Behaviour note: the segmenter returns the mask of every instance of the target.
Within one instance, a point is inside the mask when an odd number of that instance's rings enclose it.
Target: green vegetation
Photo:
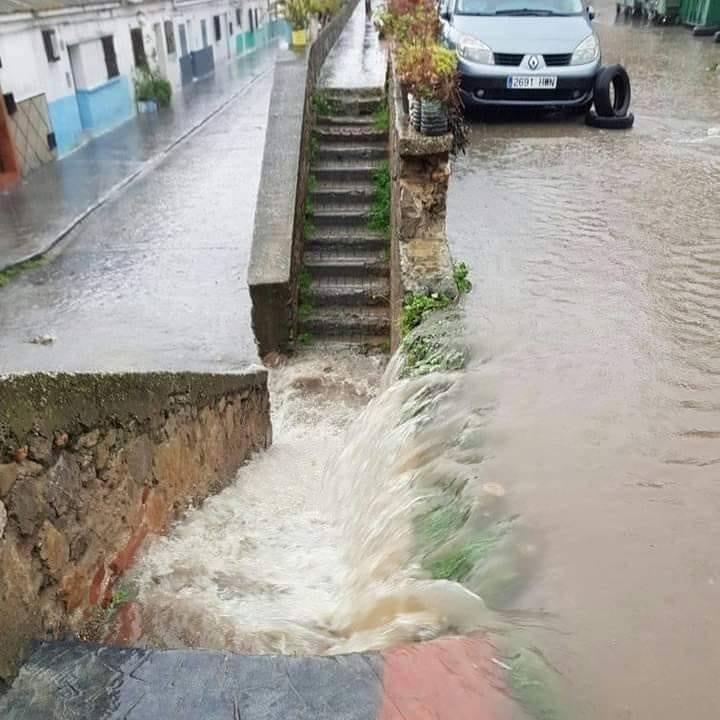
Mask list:
[[[559,709],[556,698],[556,693],[553,687],[552,669],[537,651],[523,648],[511,657],[505,657],[504,662],[510,669],[508,673],[508,679],[512,696],[537,720],[560,720],[567,716]]]
[[[374,114],[374,125],[376,130],[386,132],[389,130],[389,109],[386,101],[384,101]]]
[[[312,313],[313,307],[311,297],[312,278],[307,269],[303,268],[299,275],[299,293],[298,316],[300,320],[307,320]]]
[[[425,514],[415,518],[415,530],[421,542],[427,549],[432,550],[438,547],[447,541],[462,528],[468,517],[469,507],[462,504],[458,499],[454,499],[444,506],[437,506]]]
[[[467,543],[450,551],[442,556],[430,560],[425,567],[434,579],[444,579],[462,582],[466,580],[475,566],[485,560],[503,536],[504,532],[493,528],[488,535],[478,537]]]
[[[447,338],[421,334],[416,336],[405,338],[402,347],[406,360],[403,376],[420,376],[435,372],[443,372],[460,370],[465,366],[466,358],[464,352],[451,345]]]
[[[306,331],[299,334],[298,337],[298,342],[302,345],[307,345],[311,343],[313,338],[310,332]]]
[[[410,331],[419,326],[428,313],[446,308],[451,304],[452,300],[446,295],[439,293],[433,293],[429,295],[423,294],[413,294],[406,297],[403,306],[403,313],[401,327],[403,336],[407,335]]]
[[[4,287],[12,280],[23,273],[30,270],[43,266],[48,260],[44,257],[40,257],[38,258],[34,258],[10,267],[1,272],[0,273],[0,288]]]
[[[457,262],[453,268],[453,274],[456,285],[460,294],[468,294],[472,289],[472,285],[469,279],[469,266],[464,262]]]
[[[369,225],[370,229],[389,235],[390,229],[390,216],[391,206],[390,183],[390,175],[388,163],[383,163],[373,176],[374,193],[373,202],[370,212],[370,220]]]
[[[172,94],[172,87],[169,81],[162,77],[158,69],[146,65],[137,68],[134,80],[136,101],[141,102],[156,101],[160,107],[166,107],[170,105]]]
[[[327,116],[331,115],[335,112],[336,108],[325,89],[319,89],[315,91],[313,98],[313,104],[316,116]]]

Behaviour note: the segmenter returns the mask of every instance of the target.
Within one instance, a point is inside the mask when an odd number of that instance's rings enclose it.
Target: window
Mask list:
[[[258,14],[258,10],[256,7],[254,11],[255,15],[255,26],[256,28],[259,27]]]
[[[43,30],[42,33],[43,42],[48,62],[55,62],[60,60],[59,46],[56,31],[54,30]]]
[[[236,23],[239,31],[242,29],[242,12],[241,8],[237,8],[236,11]]]
[[[229,25],[229,29],[228,32],[231,37],[233,34],[233,23],[231,22],[229,22],[228,27]]]
[[[119,74],[116,52],[115,52],[113,36],[104,36],[101,39],[108,80],[118,76]]]
[[[213,17],[214,35],[215,42],[219,42],[221,39],[221,31],[220,16],[216,15]]]
[[[201,29],[202,45],[205,49],[208,45],[207,27],[206,20],[202,18],[201,23]]]
[[[254,28],[254,24],[253,15],[252,9],[248,9],[249,24],[249,28],[250,32],[253,32]]]
[[[175,40],[174,27],[172,21],[164,21],[164,29],[167,51],[168,55],[172,55],[176,53],[176,45]]]
[[[144,42],[141,28],[131,28],[131,38],[134,63],[136,67],[147,67],[147,59],[144,46]]]

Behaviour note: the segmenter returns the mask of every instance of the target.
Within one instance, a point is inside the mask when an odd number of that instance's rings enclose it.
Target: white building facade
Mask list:
[[[200,0],[157,2],[101,2],[84,5],[78,0],[0,0],[0,87],[5,99],[5,122],[10,132],[10,139],[21,158],[21,172],[25,172],[55,156],[69,152],[89,136],[100,134],[128,120],[135,112],[133,79],[136,68],[142,65],[157,67],[176,89],[213,71],[215,65],[266,43],[272,33],[267,0]],[[0,156],[0,173],[12,163]],[[6,145],[0,137],[0,149]]]

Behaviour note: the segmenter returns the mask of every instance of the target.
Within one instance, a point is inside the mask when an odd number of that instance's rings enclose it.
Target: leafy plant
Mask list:
[[[453,274],[456,285],[460,294],[468,294],[472,289],[472,284],[469,279],[469,266],[464,262],[457,262],[453,268]]]
[[[432,42],[439,36],[440,24],[436,4],[431,0],[389,0],[386,10],[377,14],[376,20],[386,34],[394,39],[396,43],[403,43],[411,40],[419,42]]]
[[[457,55],[447,48],[434,41],[426,42],[414,39],[401,45],[397,52],[397,69],[401,82],[417,97],[425,99],[437,100],[447,104],[453,101],[457,88]]]
[[[307,345],[311,343],[313,338],[312,333],[307,331],[299,334],[298,337],[298,342],[302,345]]]
[[[335,110],[335,106],[324,89],[317,89],[313,97],[313,103],[316,116],[327,116],[332,114]]]
[[[374,193],[373,202],[370,212],[370,220],[369,225],[370,229],[382,232],[388,235],[390,227],[391,197],[389,163],[383,163],[381,167],[376,171],[373,177]]]
[[[134,84],[135,88],[135,97],[138,102],[146,102],[153,101],[157,102],[160,107],[165,107],[169,106],[172,95],[172,87],[169,81],[162,77],[158,69],[145,65],[137,68],[135,72]]]
[[[404,336],[420,324],[428,313],[446,308],[453,302],[446,295],[439,293],[434,293],[430,294],[411,294],[404,300],[401,327]]]
[[[285,17],[290,24],[293,30],[303,30],[307,28],[308,24],[308,17],[311,10],[311,3],[307,0],[284,0],[280,6],[282,9]]]

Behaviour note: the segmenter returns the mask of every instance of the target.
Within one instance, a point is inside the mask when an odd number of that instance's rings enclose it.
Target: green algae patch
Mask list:
[[[558,701],[557,678],[557,672],[552,668],[537,650],[523,648],[503,660],[508,669],[508,679],[511,695],[530,715],[535,720],[568,720],[567,714],[561,708]]]

